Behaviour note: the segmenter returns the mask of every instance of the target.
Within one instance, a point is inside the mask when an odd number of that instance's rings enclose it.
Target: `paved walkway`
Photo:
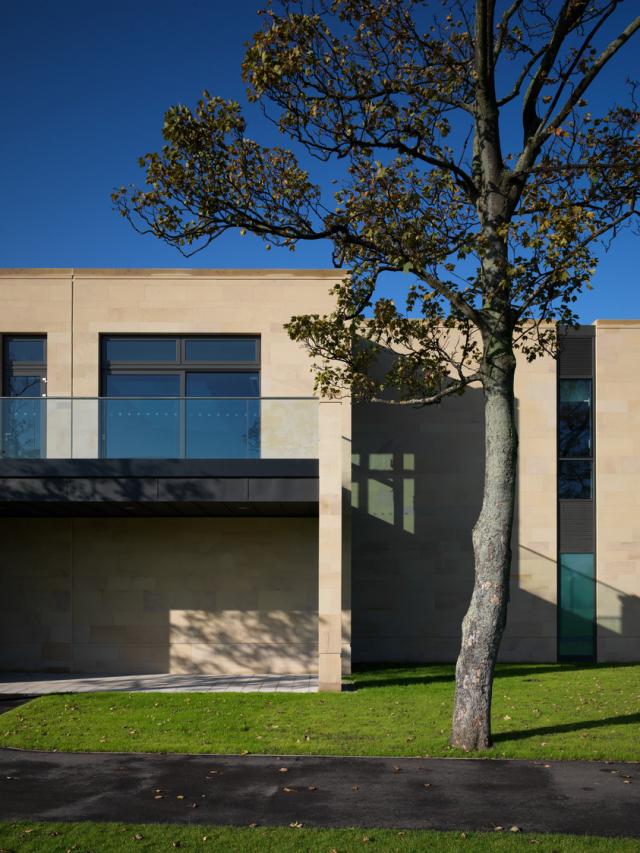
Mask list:
[[[640,837],[640,765],[598,762],[544,762],[485,760],[239,756],[43,753],[0,750],[0,820],[85,820],[139,822],[287,825],[297,821],[304,825],[330,827],[349,826],[471,830],[510,830],[514,826],[525,832],[547,832]]]
[[[317,677],[309,675],[248,675],[226,676],[186,675],[160,674],[155,675],[99,676],[32,674],[17,673],[13,674],[0,674],[0,695],[21,695],[30,696],[54,693],[109,691],[162,692],[317,692]]]

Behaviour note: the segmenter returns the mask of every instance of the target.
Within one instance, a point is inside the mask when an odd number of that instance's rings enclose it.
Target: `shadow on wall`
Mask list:
[[[177,672],[199,674],[303,674],[317,671],[317,519],[305,518],[175,518],[121,519],[19,518],[0,521],[3,546],[0,561],[3,594],[0,603],[0,669],[7,670],[125,674]]]
[[[471,388],[461,397],[450,398],[438,406],[418,408],[378,404],[357,404],[353,406],[352,581],[353,662],[387,662],[455,661],[459,649],[461,625],[473,587],[474,574],[471,532],[481,508],[484,468],[484,415],[482,391]],[[557,561],[518,540],[519,531],[527,526],[516,500],[511,588],[507,626],[501,648],[501,660],[555,662],[557,655]],[[637,635],[640,622],[640,599],[598,582],[597,597],[607,614],[598,623],[598,641]],[[614,654],[615,659],[625,660],[628,656]],[[580,619],[572,619],[575,630]]]
[[[484,432],[482,391],[470,388],[464,396],[453,398],[438,406],[419,408],[378,404],[356,404],[353,408],[352,524],[353,654],[355,661],[418,660],[446,661],[455,659],[459,643],[459,630],[473,586],[473,559],[470,533],[477,517],[482,497]]]

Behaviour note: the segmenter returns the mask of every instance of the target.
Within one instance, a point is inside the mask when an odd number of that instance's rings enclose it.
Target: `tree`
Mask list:
[[[428,405],[479,383],[485,398],[485,479],[482,509],[473,530],[475,584],[463,627],[458,661],[451,744],[469,751],[491,746],[490,713],[493,674],[507,611],[517,452],[513,389],[517,350],[530,359],[555,348],[555,323],[575,324],[574,302],[595,271],[597,245],[637,219],[640,154],[637,132],[639,114],[632,82],[623,104],[608,104],[605,114],[594,115],[585,99],[602,70],[640,28],[640,17],[624,16],[622,0],[292,0],[285,2],[264,12],[264,24],[248,47],[242,69],[250,100],[257,101],[297,150],[337,164],[337,186],[332,194],[314,182],[290,149],[262,146],[247,137],[239,105],[204,93],[194,110],[180,104],[166,111],[163,150],[142,157],[147,187],[118,190],[113,196],[118,208],[140,231],[152,233],[187,254],[203,247],[230,228],[245,229],[271,245],[294,248],[299,241],[332,240],[334,263],[351,271],[335,288],[336,308],[332,314],[293,317],[287,329],[293,339],[305,342],[317,363],[316,384],[324,394],[338,394],[346,387],[356,398],[389,402],[385,389],[393,388],[396,403]],[[384,272],[401,273],[408,284],[402,306],[377,294],[378,277]],[[381,376],[379,354],[387,349],[396,355]]]

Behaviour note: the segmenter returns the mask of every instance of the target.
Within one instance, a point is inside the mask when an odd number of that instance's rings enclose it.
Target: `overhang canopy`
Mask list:
[[[0,511],[7,516],[316,516],[318,512],[318,461],[313,459],[279,459],[159,460],[153,459],[111,460],[77,459],[71,460],[31,459],[0,461]]]

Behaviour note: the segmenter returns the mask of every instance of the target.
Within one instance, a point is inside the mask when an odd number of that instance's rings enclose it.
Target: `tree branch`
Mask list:
[[[528,139],[510,178],[518,180],[532,165],[547,136],[559,127],[575,107],[593,81],[606,65],[626,42],[640,29],[640,15],[631,22],[627,26],[602,52],[598,58],[577,84],[558,114],[544,129],[538,124],[534,133]]]
[[[383,403],[387,405],[394,405],[405,406],[409,405],[416,406],[424,406],[433,404],[439,402],[447,397],[460,392],[461,390],[474,382],[482,382],[482,377],[481,373],[477,372],[461,380],[456,381],[441,391],[427,397],[404,400],[391,400],[383,398],[371,398],[366,402],[377,403]]]

